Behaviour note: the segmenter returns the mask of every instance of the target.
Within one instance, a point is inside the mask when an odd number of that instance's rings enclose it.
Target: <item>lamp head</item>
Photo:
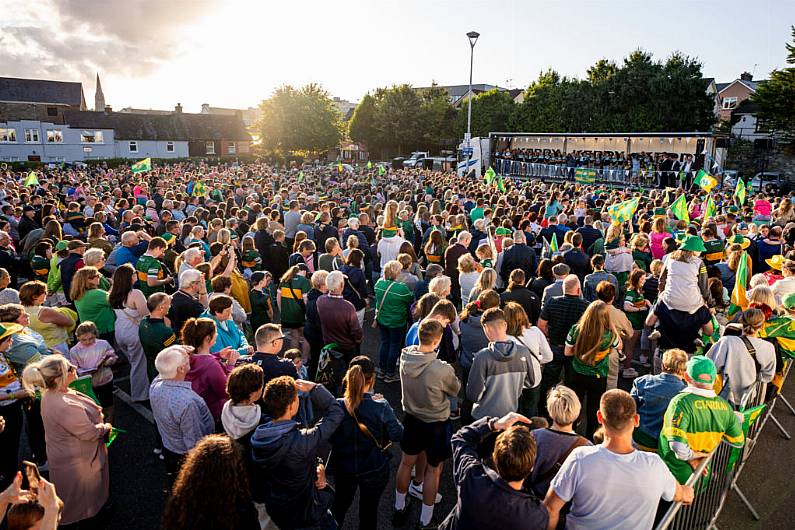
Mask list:
[[[470,44],[473,48],[480,34],[475,31],[471,31],[467,33],[467,37],[469,38]]]

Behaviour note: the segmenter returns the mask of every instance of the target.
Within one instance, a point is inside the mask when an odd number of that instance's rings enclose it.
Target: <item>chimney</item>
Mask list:
[[[740,80],[747,81],[752,81],[753,79],[753,75],[747,71],[740,74]]]
[[[178,113],[182,113],[182,108],[181,103],[177,103],[177,104],[175,107],[175,112]]]
[[[110,105],[106,105],[104,109],[105,114],[109,114],[112,113],[112,108]]]

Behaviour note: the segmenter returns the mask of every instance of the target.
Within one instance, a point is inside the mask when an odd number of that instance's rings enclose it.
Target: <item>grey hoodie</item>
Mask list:
[[[438,359],[436,352],[423,353],[419,351],[419,346],[408,346],[402,350],[400,361],[400,376],[402,388],[402,406],[405,412],[424,422],[436,422],[449,420],[450,408],[448,397],[457,395],[461,385],[451,365]]]
[[[227,435],[235,440],[239,439],[252,431],[259,425],[261,418],[261,413],[260,406],[256,404],[250,405],[232,405],[231,399],[224,404],[221,415],[222,424]]]
[[[529,358],[530,353],[527,348],[512,341],[493,342],[476,354],[473,363],[467,384],[466,393],[468,400],[474,403],[471,417],[478,419],[485,417],[499,417],[518,410],[520,396],[524,388],[533,388],[533,369]]]

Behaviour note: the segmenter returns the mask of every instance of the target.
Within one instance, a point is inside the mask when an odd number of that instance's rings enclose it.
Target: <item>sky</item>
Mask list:
[[[754,72],[754,79],[765,79],[773,69],[786,67],[785,43],[791,40],[790,26],[795,23],[795,2],[788,0],[641,0],[491,0],[373,0],[293,1],[271,0],[0,0],[0,76],[82,81],[88,105],[93,108],[96,72],[100,75],[106,103],[116,110],[124,107],[169,109],[179,102],[187,112],[198,112],[203,102],[213,106],[243,108],[256,105],[279,86],[318,82],[331,94],[354,102],[378,87],[407,83],[420,86],[468,83],[470,51],[466,33],[474,29],[481,34],[474,50],[474,83],[486,83],[509,88],[524,88],[548,67],[568,76],[584,77],[586,69],[602,57],[619,63],[633,50],[640,47],[662,60],[676,50],[701,60],[705,77],[715,77],[718,82],[735,80],[742,71]]]

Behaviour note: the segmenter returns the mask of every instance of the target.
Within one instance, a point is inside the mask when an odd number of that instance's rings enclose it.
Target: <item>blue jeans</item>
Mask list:
[[[393,328],[387,327],[379,323],[378,325],[380,330],[381,338],[379,354],[379,365],[382,371],[386,374],[395,374],[396,364],[405,340],[406,330],[406,325]]]

